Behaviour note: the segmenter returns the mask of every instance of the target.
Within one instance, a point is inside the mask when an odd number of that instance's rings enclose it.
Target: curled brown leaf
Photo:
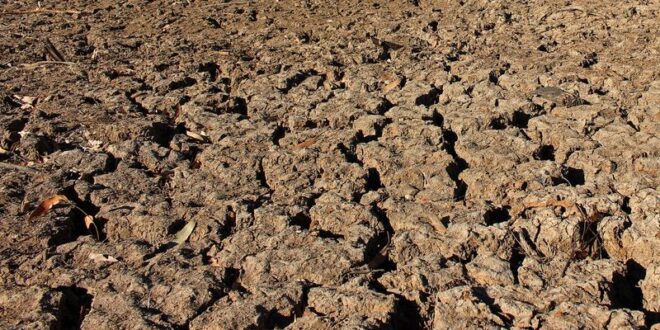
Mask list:
[[[98,228],[95,223],[94,218],[94,217],[90,215],[86,215],[84,218],[84,223],[87,230],[91,232],[92,230],[91,231],[92,226],[94,228],[94,232],[97,238],[97,240],[100,240],[100,236]]]
[[[38,207],[31,213],[28,219],[29,220],[45,215],[53,206],[61,202],[67,202],[69,201],[66,196],[62,195],[53,195],[40,203]]]

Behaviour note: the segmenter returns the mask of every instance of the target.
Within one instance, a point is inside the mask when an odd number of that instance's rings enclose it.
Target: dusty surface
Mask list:
[[[0,28],[0,328],[172,329],[239,328],[335,329],[340,328],[634,328],[653,326],[660,314],[660,138],[659,1],[340,1],[244,1],[156,0],[42,2],[2,0]],[[27,219],[40,200],[59,193],[96,218],[101,240],[84,227],[83,212],[63,202],[41,218]],[[187,242],[172,248],[173,235],[191,220],[198,224]]]

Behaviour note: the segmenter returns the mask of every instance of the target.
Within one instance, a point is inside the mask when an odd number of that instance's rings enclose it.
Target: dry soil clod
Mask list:
[[[660,169],[660,81],[657,36],[660,26],[657,1],[613,1],[571,0],[569,5],[548,0],[394,1],[124,1],[61,1],[56,8],[29,8],[21,1],[3,1],[0,10],[0,202],[0,256],[0,328],[324,329],[643,328],[659,322]]]

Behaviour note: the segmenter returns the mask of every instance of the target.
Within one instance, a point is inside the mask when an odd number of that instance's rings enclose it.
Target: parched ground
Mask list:
[[[1,0],[0,9],[0,328],[187,329],[487,328],[610,329],[650,327],[660,319],[660,1],[537,0],[391,1],[204,1],[200,0],[50,1]],[[41,217],[29,216],[40,202],[58,193],[68,198]],[[177,231],[197,224],[185,244],[173,244]],[[92,215],[98,230],[85,227],[84,214]]]

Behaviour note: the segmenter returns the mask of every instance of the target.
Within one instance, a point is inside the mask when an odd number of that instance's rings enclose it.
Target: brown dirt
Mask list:
[[[256,1],[151,0],[39,2],[0,0],[0,234],[0,328],[172,329],[308,328],[631,328],[652,326],[660,317],[660,137],[660,1],[483,1]],[[58,193],[73,201],[56,205],[43,217],[27,218],[40,202]],[[192,220],[197,225],[185,245],[170,245],[175,233]],[[101,240],[84,225],[84,213],[94,215]]]

